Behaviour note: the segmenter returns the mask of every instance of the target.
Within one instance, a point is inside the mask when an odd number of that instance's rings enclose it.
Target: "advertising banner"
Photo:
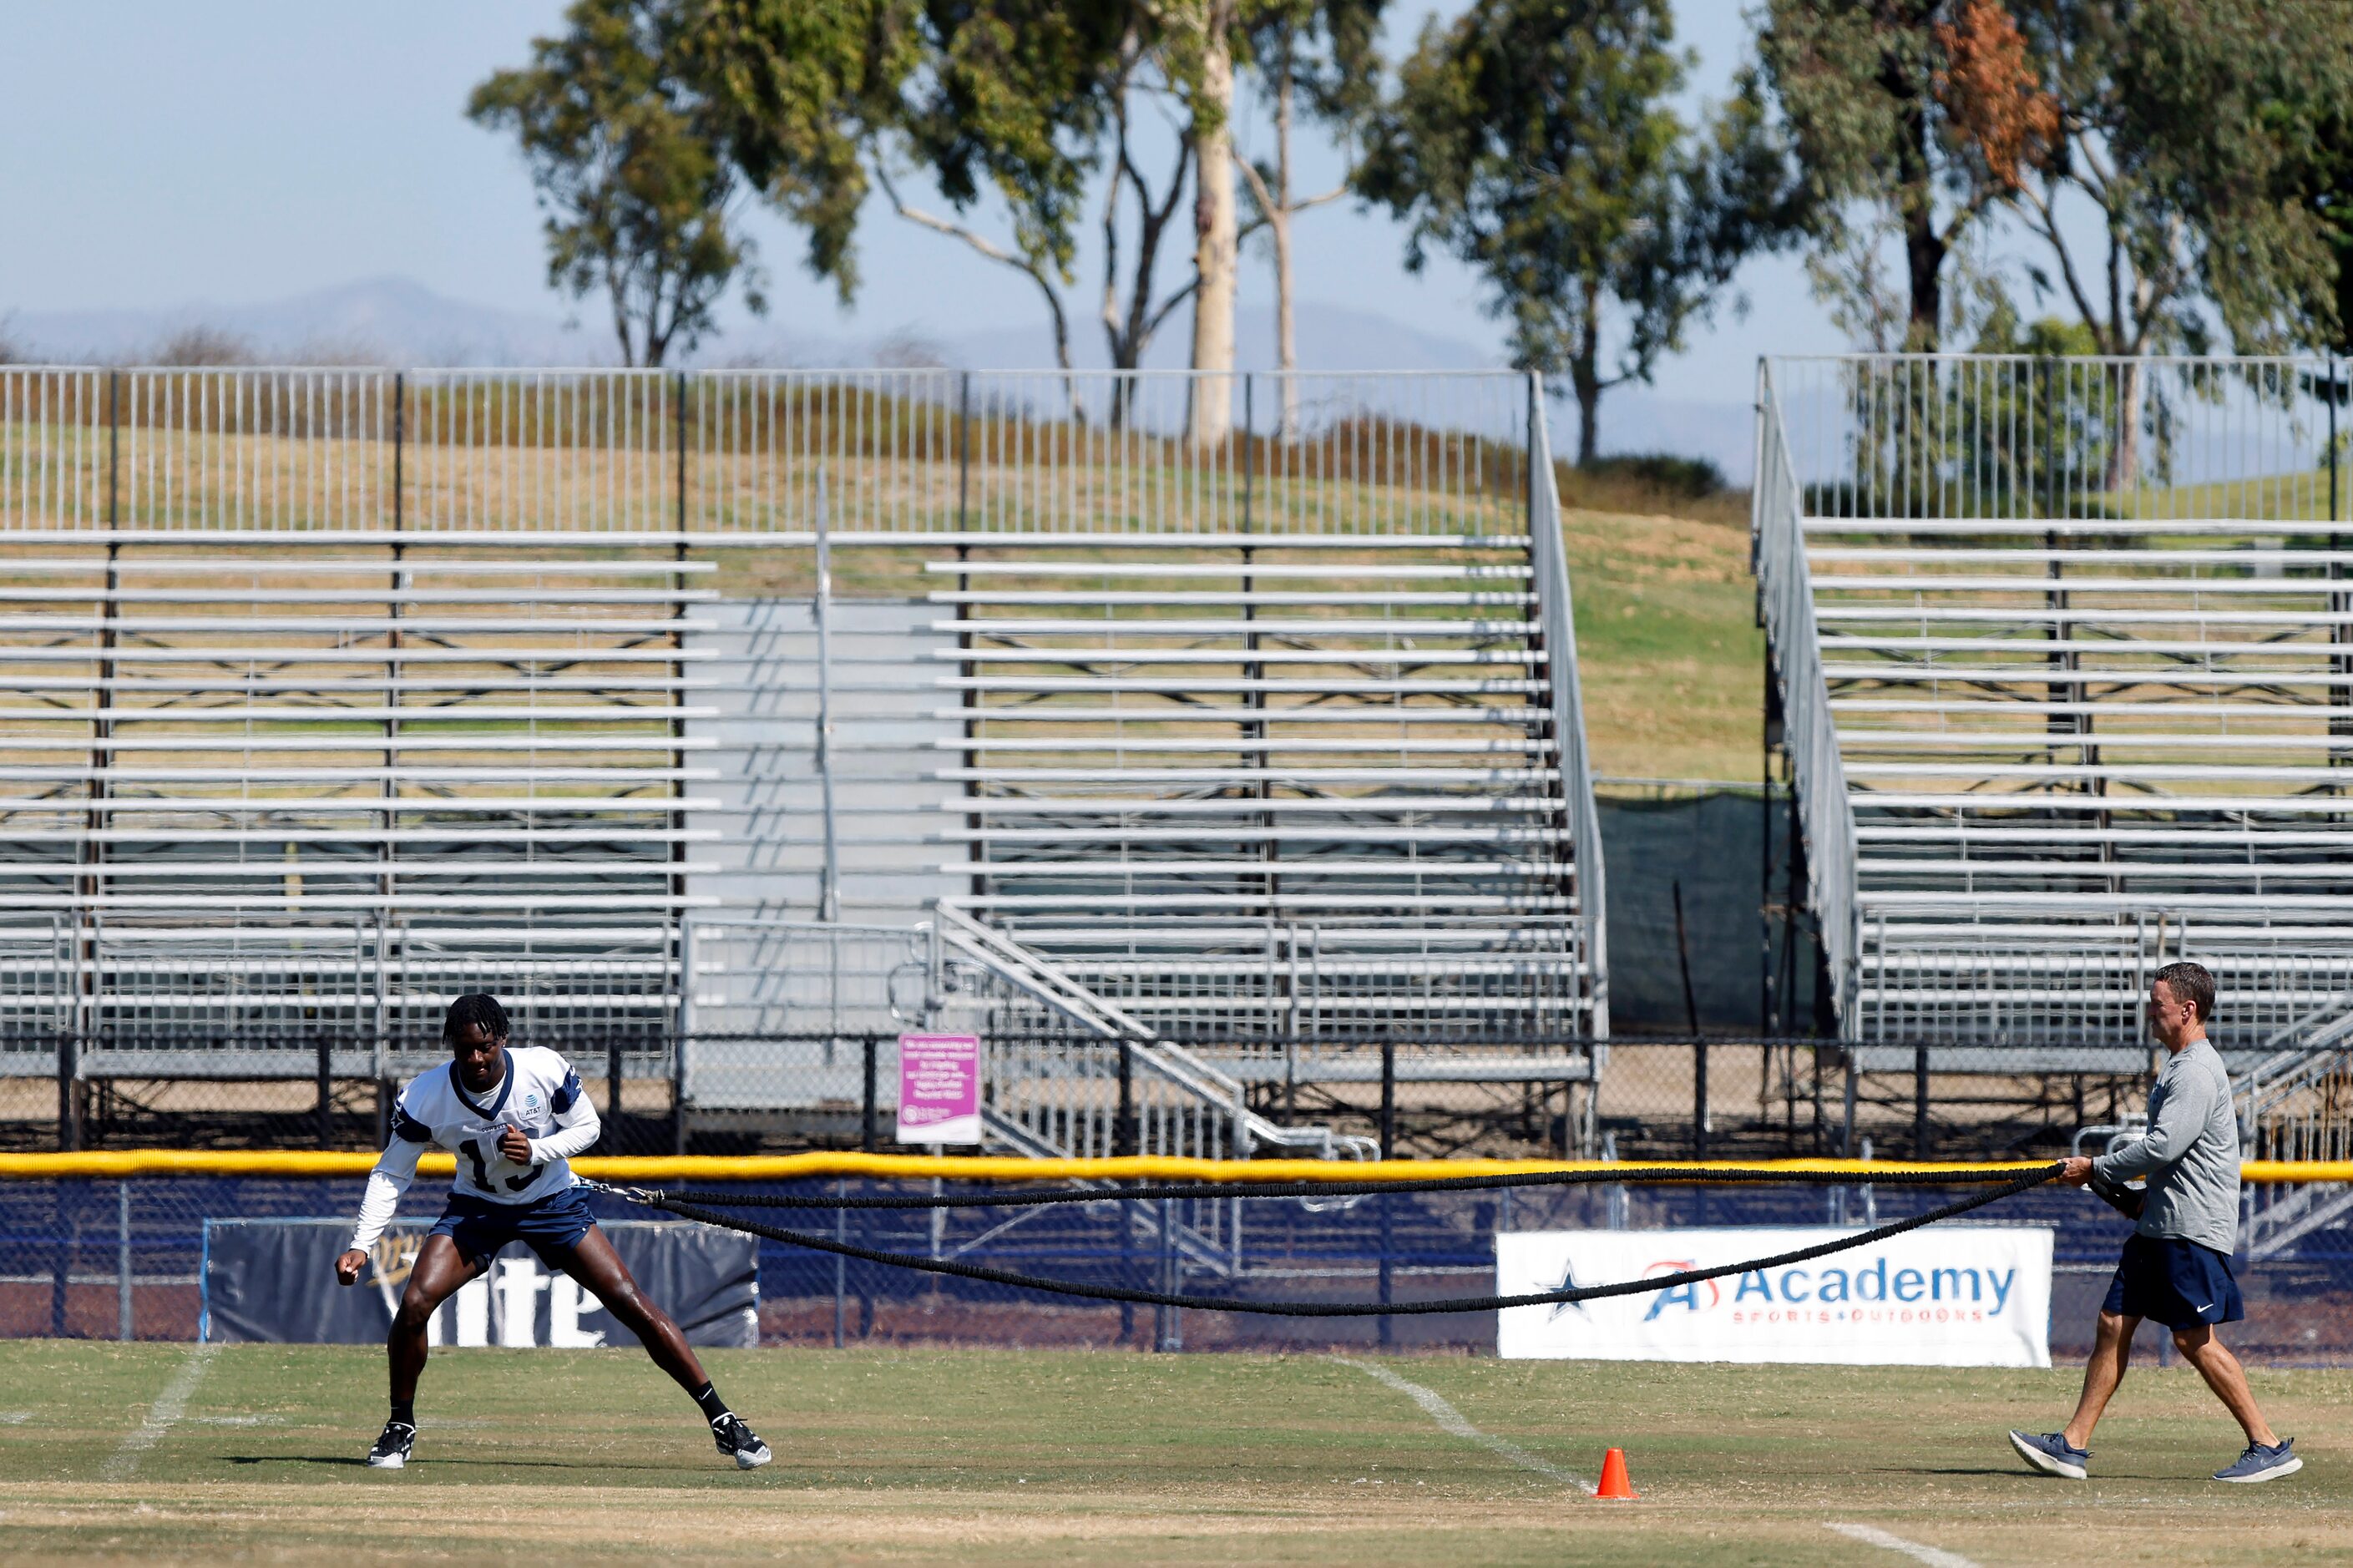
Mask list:
[[[972,1035],[907,1034],[900,1036],[900,1092],[895,1137],[902,1143],[976,1144],[981,1142],[979,1039]]]
[[[430,1220],[397,1219],[376,1245],[357,1285],[343,1287],[332,1268],[351,1234],[349,1219],[206,1220],[201,1335],[209,1342],[382,1344]],[[753,1237],[691,1225],[628,1221],[599,1225],[645,1293],[670,1314],[692,1344],[746,1348],[758,1344],[757,1242]],[[456,1291],[427,1323],[429,1345],[575,1347],[637,1344],[635,1338],[570,1278],[549,1269],[519,1243],[505,1249],[486,1273]]]
[[[1505,1357],[1865,1364],[2047,1367],[2053,1232],[2044,1226],[1933,1226],[1801,1264],[1734,1274],[1694,1285],[1575,1304],[1510,1309],[1498,1313],[1498,1353]],[[1791,1252],[1853,1234],[1850,1229],[1746,1227],[1673,1230],[1600,1230],[1498,1233],[1497,1292],[1525,1294],[1662,1276]]]

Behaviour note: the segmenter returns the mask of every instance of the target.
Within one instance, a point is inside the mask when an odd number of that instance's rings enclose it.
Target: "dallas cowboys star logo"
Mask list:
[[[1576,1300],[1553,1303],[1546,1321],[1555,1321],[1565,1312],[1574,1310],[1581,1316],[1589,1317],[1583,1303]],[[1551,1289],[1556,1291],[1575,1290],[1580,1287],[1575,1277],[1573,1259],[1565,1261],[1560,1281]]]

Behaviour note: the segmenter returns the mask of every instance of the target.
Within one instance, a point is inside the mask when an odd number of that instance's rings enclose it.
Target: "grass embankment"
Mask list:
[[[1646,515],[1568,510],[1562,514],[1577,612],[1579,663],[1594,766],[1603,775],[1755,781],[1759,762],[1764,637],[1755,622],[1746,524],[1736,506],[1698,507],[1699,516]],[[835,592],[847,597],[918,596],[954,579],[923,576],[916,551],[844,549],[833,554]],[[732,596],[807,595],[813,587],[807,551],[736,551],[722,554],[717,586]],[[1102,557],[1113,578],[1124,551],[1056,548],[1056,559]],[[1360,586],[1380,585],[1380,565],[1399,556],[1384,552],[1366,562]]]
[[[1753,781],[1758,776],[1765,635],[1756,626],[1746,519],[1566,511],[1563,519],[1575,599],[1580,670],[1594,768],[1604,775]]]
[[[2001,1436],[2009,1425],[2053,1426],[2072,1398],[2074,1373],[1406,1360],[1383,1364],[1443,1400],[1496,1446],[1444,1431],[1409,1394],[1328,1356],[1159,1356],[1105,1352],[761,1351],[706,1353],[718,1384],[776,1448],[774,1465],[743,1475],[715,1457],[691,1407],[639,1355],[625,1352],[443,1352],[425,1379],[416,1460],[405,1473],[370,1473],[358,1461],[383,1416],[381,1352],[373,1348],[240,1346],[212,1351],[190,1386],[190,1347],[18,1342],[0,1345],[0,1501],[9,1560],[595,1562],[756,1557],[813,1562],[1465,1563],[1887,1564],[1904,1558],[1841,1525],[1976,1563],[2295,1564],[2338,1562],[2353,1530],[2353,1376],[2338,1372],[2254,1373],[2257,1394],[2309,1458],[2304,1473],[2263,1488],[2220,1487],[2204,1477],[2237,1453],[2238,1435],[2189,1370],[2136,1371],[2102,1432],[2089,1484],[2025,1475]],[[1579,1490],[1610,1445],[1625,1447],[1641,1501],[1601,1503]]]

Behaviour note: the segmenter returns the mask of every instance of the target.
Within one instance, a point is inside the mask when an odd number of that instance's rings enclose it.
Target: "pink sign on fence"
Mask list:
[[[895,1137],[899,1142],[976,1144],[981,1142],[979,1039],[972,1035],[907,1034],[900,1036],[900,1094]]]

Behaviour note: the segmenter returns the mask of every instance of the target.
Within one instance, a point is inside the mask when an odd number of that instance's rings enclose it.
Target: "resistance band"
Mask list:
[[[1529,1306],[1557,1305],[1668,1289],[1731,1275],[1799,1263],[1886,1239],[1989,1205],[2055,1179],[2063,1167],[2056,1163],[2024,1172],[1989,1189],[1914,1216],[1786,1254],[1652,1278],[1535,1293],[1404,1302],[1271,1302],[1084,1284],[918,1255],[871,1249],[818,1234],[761,1224],[655,1190],[617,1187],[584,1180],[581,1184],[640,1205],[673,1213],[681,1217],[821,1252],[882,1265],[1084,1299],[1282,1317],[1330,1318],[1474,1312]],[[1433,1179],[1430,1184],[1388,1184],[1377,1191],[1432,1190],[1588,1179],[1591,1173],[1583,1171],[1502,1177]],[[1068,1202],[1145,1197],[1151,1189],[1113,1193],[1008,1194],[995,1201]],[[1285,1183],[1282,1191],[1260,1194],[1229,1186],[1166,1188],[1161,1192],[1194,1196],[1294,1195]],[[1784,1181],[1804,1179],[1790,1172],[1707,1172],[1710,1181]],[[954,1204],[934,1197],[889,1206],[970,1206],[961,1196]],[[773,1201],[761,1205],[745,1196],[723,1200],[748,1206],[815,1206]],[[1939,1173],[1908,1173],[1909,1177],[1934,1175],[1947,1186],[1969,1180]],[[1617,1181],[1662,1179],[1656,1172],[1619,1174]],[[1314,1194],[1332,1194],[1335,1187],[1311,1183]],[[1839,1184],[1869,1184],[1848,1179]]]

